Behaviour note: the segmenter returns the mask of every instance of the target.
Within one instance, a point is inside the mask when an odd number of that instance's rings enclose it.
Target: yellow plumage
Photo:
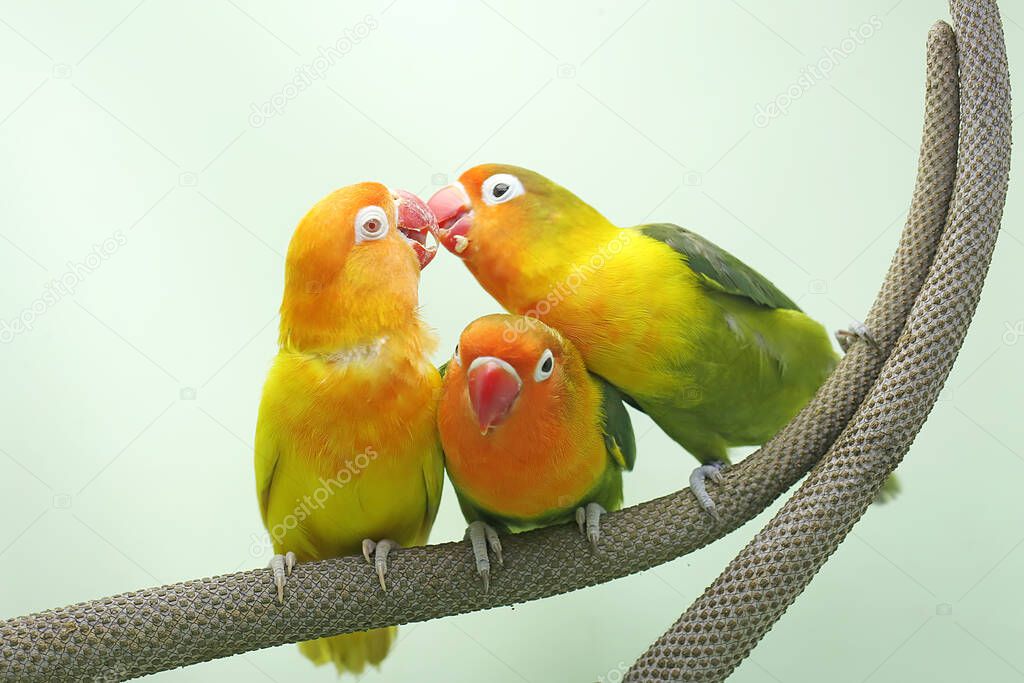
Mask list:
[[[426,543],[441,495],[443,459],[434,422],[441,377],[426,357],[435,342],[416,316],[416,291],[419,269],[414,255],[396,229],[399,220],[390,192],[381,185],[366,184],[340,190],[319,203],[300,224],[289,250],[281,326],[281,346],[265,384],[256,430],[255,471],[261,514],[276,553],[294,552],[299,563],[359,553],[364,539],[391,539],[404,546]],[[367,662],[377,664],[387,655],[395,628],[332,637],[301,644],[302,653],[318,664],[333,662],[340,671],[360,672]],[[359,209],[369,205],[385,208],[393,235],[360,243],[354,225]]]
[[[484,288],[511,312],[537,318],[564,334],[578,349],[590,371],[611,383],[703,463],[728,462],[729,447],[764,443],[807,403],[838,361],[827,332],[762,275],[711,242],[679,226],[662,223],[620,228],[570,191],[535,172],[509,165],[485,164],[464,171],[457,184],[438,191],[430,202],[442,225],[439,231],[442,243],[460,257]]]

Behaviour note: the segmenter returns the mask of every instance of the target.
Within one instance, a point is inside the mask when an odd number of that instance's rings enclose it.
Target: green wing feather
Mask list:
[[[658,223],[639,226],[635,228],[648,237],[663,242],[685,258],[690,267],[699,275],[707,286],[732,295],[746,298],[758,304],[771,308],[801,311],[795,303],[765,277],[729,253],[697,234],[679,226],[667,223]]]
[[[601,427],[607,450],[622,470],[632,470],[634,466],[636,457],[636,449],[635,438],[630,418],[623,402],[627,398],[618,389],[599,376],[590,374],[602,392],[602,420]]]

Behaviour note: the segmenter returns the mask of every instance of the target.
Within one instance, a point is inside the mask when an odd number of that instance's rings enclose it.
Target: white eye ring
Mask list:
[[[541,382],[546,380],[553,374],[554,366],[554,358],[551,349],[545,349],[538,362],[534,372],[534,381]]]
[[[378,240],[386,236],[389,230],[389,222],[387,214],[383,208],[375,205],[371,205],[362,208],[358,211],[355,220],[356,244],[366,241]]]
[[[460,351],[460,346],[461,345],[457,344],[454,351],[453,358],[455,364],[461,367],[462,363]]]
[[[506,202],[525,194],[525,189],[519,179],[514,175],[503,173],[499,173],[489,177],[482,183],[481,196],[484,202],[489,205],[494,205]],[[496,196],[495,192],[500,193]]]

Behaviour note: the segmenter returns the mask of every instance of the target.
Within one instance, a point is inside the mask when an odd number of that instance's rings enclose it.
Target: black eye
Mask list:
[[[542,354],[535,367],[533,377],[535,381],[542,382],[548,379],[552,374],[554,366],[553,352],[549,349],[545,349]]]
[[[492,206],[510,201],[524,194],[525,189],[519,179],[513,175],[505,173],[498,173],[487,178],[481,185],[481,199],[487,204]]]

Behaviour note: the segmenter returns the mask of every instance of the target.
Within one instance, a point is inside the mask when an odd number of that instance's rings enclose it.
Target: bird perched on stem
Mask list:
[[[381,587],[385,588],[388,554],[396,546],[425,544],[437,511],[443,482],[443,459],[436,427],[436,407],[441,376],[428,357],[436,342],[417,315],[419,275],[437,250],[426,240],[435,226],[432,215],[416,196],[375,183],[363,183],[339,189],[316,204],[298,225],[288,249],[277,355],[265,383],[256,429],[255,464],[258,504],[276,554],[270,565],[279,600],[284,601],[287,578],[296,563],[361,553],[375,566]],[[300,643],[301,652],[318,664],[333,662],[339,671],[360,672],[366,663],[378,664],[387,654],[396,629],[386,628]]]
[[[595,548],[600,536],[600,515],[622,506],[622,469],[632,469],[635,458],[635,442],[630,420],[617,389],[588,371],[574,346],[559,333],[536,319],[500,314],[479,318],[464,329],[453,357],[445,367],[438,421],[448,472],[469,526],[468,533],[485,590],[490,582],[489,546],[499,563],[503,562],[497,531],[515,532],[576,520],[580,530]]]
[[[427,202],[438,219],[440,242],[461,259],[485,289],[510,312],[537,318],[559,331],[576,346],[591,371],[606,379],[702,463],[691,476],[691,487],[708,512],[717,517],[716,505],[706,491],[705,479],[717,480],[728,459],[728,447],[763,443],[800,410],[833,369],[838,359],[826,331],[766,278],[719,247],[685,228],[663,222],[621,229],[568,190],[537,173],[515,166],[488,164],[467,170],[456,183],[441,189]]]

